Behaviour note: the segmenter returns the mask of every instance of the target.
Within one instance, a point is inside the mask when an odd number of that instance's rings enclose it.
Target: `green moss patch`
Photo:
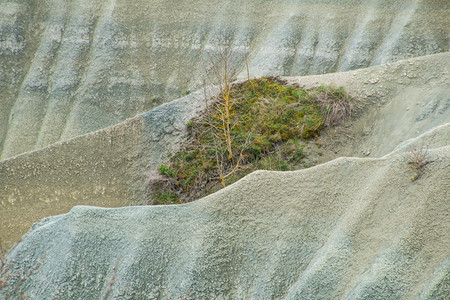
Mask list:
[[[189,140],[182,150],[171,158],[168,165],[162,165],[159,170],[164,180],[158,182],[151,187],[153,204],[184,203],[200,198],[236,181],[253,171],[258,169],[286,171],[304,168],[306,164],[302,161],[306,155],[303,150],[306,141],[317,137],[323,128],[337,125],[352,113],[352,100],[342,88],[321,87],[307,90],[301,88],[297,85],[291,85],[276,76],[233,84],[230,90],[228,107],[225,111],[224,95],[219,95],[213,105],[199,117],[190,121],[187,126],[189,133]]]

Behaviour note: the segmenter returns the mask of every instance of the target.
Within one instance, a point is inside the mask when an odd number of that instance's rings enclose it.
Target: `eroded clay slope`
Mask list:
[[[354,1],[350,0],[254,1],[197,0],[193,1],[83,0],[1,0],[0,5],[0,158],[4,159],[116,124],[156,106],[167,100],[176,99],[187,90],[196,90],[209,62],[209,53],[214,55],[219,48],[229,46],[234,52],[232,65],[240,69],[244,53],[250,53],[249,65],[253,76],[272,75],[295,75],[320,74],[366,67],[407,58],[448,51],[450,20],[450,6],[447,0],[386,1],[382,0]]]
[[[69,212],[74,205],[89,205],[112,207],[151,203],[148,194],[147,182],[155,173],[160,164],[165,163],[168,155],[177,149],[185,137],[187,121],[203,109],[205,104],[203,91],[198,91],[178,100],[168,103],[117,125],[0,162],[0,233],[9,248],[36,222],[45,217]],[[450,87],[449,83],[450,53],[444,53],[348,72],[293,78],[289,79],[307,87],[319,84],[329,84],[345,88],[366,107],[358,118],[345,125],[342,133],[325,132],[318,142],[322,144],[322,155],[311,165],[322,163],[341,156],[380,157],[390,153],[400,144],[438,126],[448,123],[450,119]],[[207,94],[211,95],[215,92],[211,90]]]
[[[292,172],[257,171],[234,184],[205,198],[185,205],[131,207],[111,209],[81,206],[75,207],[67,214],[47,218],[36,224],[7,256],[11,274],[22,274],[23,281],[12,275],[3,293],[16,289],[33,299],[183,299],[295,299],[445,299],[449,294],[450,255],[449,191],[450,173],[450,124],[438,127],[406,144],[417,145],[434,137],[426,157],[429,162],[419,180],[411,181],[407,154],[403,148],[382,158],[341,158],[309,169]]]

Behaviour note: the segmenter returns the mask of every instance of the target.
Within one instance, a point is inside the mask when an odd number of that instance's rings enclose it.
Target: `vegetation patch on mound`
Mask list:
[[[251,172],[259,169],[284,171],[301,169],[308,166],[303,163],[305,156],[303,149],[307,140],[317,138],[323,128],[337,125],[352,114],[352,99],[342,88],[320,87],[307,90],[276,77],[267,77],[223,86],[220,94],[202,115],[188,122],[189,139],[181,151],[171,157],[169,164],[160,166],[159,172],[162,176],[149,187],[152,204],[171,204],[188,202],[210,194],[238,180]]]

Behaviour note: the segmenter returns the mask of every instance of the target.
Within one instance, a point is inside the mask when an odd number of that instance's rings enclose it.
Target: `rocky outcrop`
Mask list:
[[[177,98],[187,90],[195,90],[200,84],[205,68],[209,63],[209,54],[214,55],[220,48],[229,47],[234,51],[233,67],[241,68],[244,53],[249,53],[249,65],[253,76],[270,75],[296,75],[319,74],[367,67],[412,57],[448,51],[450,22],[448,18],[450,11],[447,1],[390,1],[378,0],[354,1],[348,0],[324,1],[185,1],[87,0],[14,0],[0,2],[0,158],[4,159],[116,124],[169,100]]]

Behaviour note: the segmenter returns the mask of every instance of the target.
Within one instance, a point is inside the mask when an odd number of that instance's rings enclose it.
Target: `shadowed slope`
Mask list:
[[[272,75],[295,75],[320,74],[366,67],[407,58],[448,51],[450,21],[448,17],[450,10],[448,1],[399,1],[369,0],[357,2],[348,0],[322,1],[198,1],[77,0],[23,1],[0,1],[0,158],[4,159],[112,125],[150,109],[167,100],[178,98],[184,91],[196,89],[209,62],[208,53],[216,53],[220,47],[230,46],[236,54],[233,66],[240,68],[244,53],[250,53],[250,69],[253,76]]]

